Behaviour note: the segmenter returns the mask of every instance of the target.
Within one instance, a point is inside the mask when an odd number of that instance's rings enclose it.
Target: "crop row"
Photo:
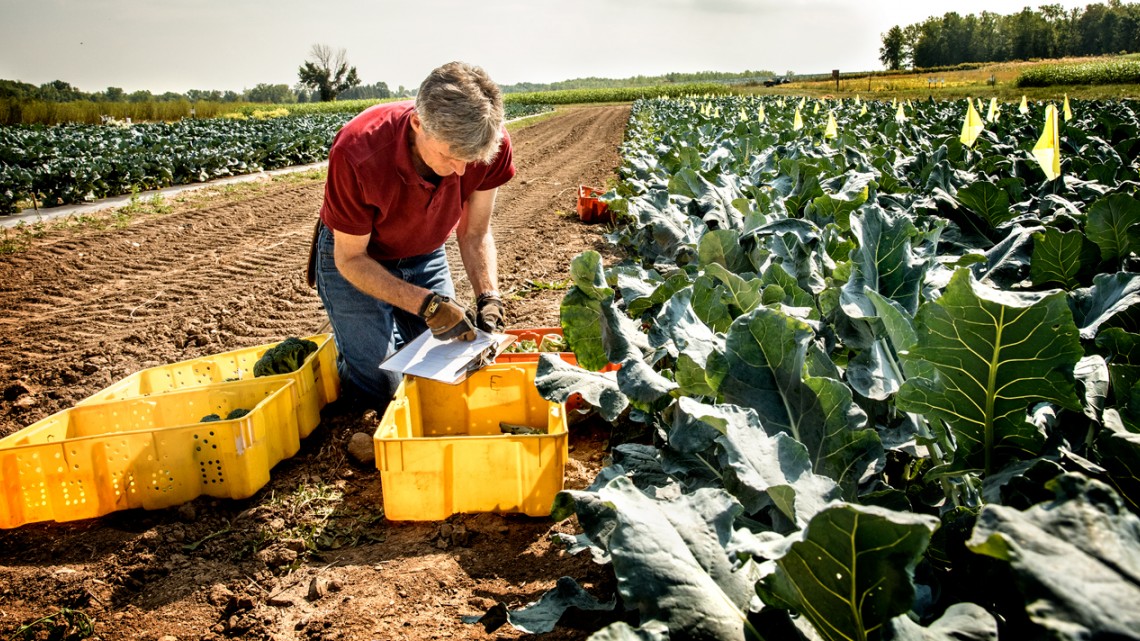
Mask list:
[[[291,115],[305,115],[335,113],[357,113],[381,101],[372,99],[346,100],[315,103],[267,104],[179,100],[175,101],[121,102],[98,102],[86,100],[64,102],[0,99],[0,124],[53,125],[64,123],[100,124],[108,118],[138,122],[174,121],[186,118],[213,118],[236,114],[251,116],[256,112],[283,110]],[[516,102],[505,106],[508,119],[548,110],[549,106],[531,103]]]
[[[254,118],[186,119],[168,123],[143,123],[131,125],[96,125],[16,126],[0,127],[0,214],[17,212],[20,204],[46,206],[80,203],[118,195],[309,163],[325,160],[335,132],[371,101],[363,101],[352,110],[265,118],[265,112],[253,112]],[[548,110],[548,106],[521,102],[506,109],[510,118]]]
[[[1140,61],[1130,60],[1109,61],[1067,64],[1050,64],[1037,66],[1026,70],[1019,75],[1015,83],[1019,87],[1044,87],[1061,85],[1140,84]]]
[[[504,95],[505,104],[522,103],[567,104],[610,102],[631,102],[635,100],[658,97],[678,97],[693,94],[716,94],[731,93],[734,89],[728,85],[712,83],[688,83],[682,84],[641,87],[615,88],[577,89],[537,92],[513,93]]]
[[[562,492],[555,501],[555,518],[575,516],[584,533],[560,540],[612,567],[620,594],[617,604],[596,603],[569,582],[543,597],[539,605],[510,615],[533,631],[540,613],[574,607],[614,612],[615,622],[594,639],[1047,639],[1134,638],[1140,627],[1140,593],[1134,560],[1140,554],[1140,288],[1140,219],[1137,106],[1130,102],[1081,102],[1060,126],[1061,177],[1049,180],[1031,153],[1043,127],[1040,111],[1002,114],[968,147],[959,140],[967,102],[923,102],[905,106],[825,104],[762,97],[638,101],[632,112],[618,187],[606,197],[620,218],[610,237],[628,258],[606,266],[596,252],[583,253],[571,263],[572,286],[561,303],[561,325],[582,369],[542,356],[536,382],[545,397],[561,401],[578,392],[626,433],[639,424],[651,444],[623,443],[589,489]],[[595,372],[607,363],[621,364],[616,375]],[[636,631],[621,613],[636,610]]]

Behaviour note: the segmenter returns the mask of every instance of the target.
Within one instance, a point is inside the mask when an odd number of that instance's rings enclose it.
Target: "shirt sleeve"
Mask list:
[[[352,235],[372,234],[374,220],[377,213],[372,206],[366,204],[355,167],[348,160],[334,143],[330,153],[324,200],[321,209],[321,219],[331,229]]]
[[[497,153],[482,181],[477,188],[478,191],[488,191],[496,188],[511,180],[517,172],[513,162],[512,148],[509,135],[504,126],[502,142]]]

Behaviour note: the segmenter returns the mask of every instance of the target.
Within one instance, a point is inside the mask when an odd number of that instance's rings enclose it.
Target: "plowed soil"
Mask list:
[[[85,521],[35,523],[0,531],[0,639],[8,639],[27,623],[51,616],[23,638],[47,638],[52,629],[84,638],[83,622],[92,621],[91,639],[477,639],[526,637],[508,626],[488,635],[481,626],[461,623],[460,616],[479,614],[498,601],[515,607],[537,598],[564,575],[576,578],[597,597],[608,600],[615,591],[608,570],[583,557],[568,556],[550,539],[552,532],[577,532],[575,522],[511,515],[457,515],[444,522],[391,522],[383,518],[379,472],[350,461],[345,450],[353,433],[374,431],[378,417],[332,403],[297,455],[276,465],[266,488],[241,501],[206,498],[160,511],[128,510]],[[270,182],[243,193],[188,198],[166,213],[110,219],[104,224],[53,225],[25,249],[0,258],[0,434],[6,436],[77,401],[140,369],[317,332],[327,320],[316,293],[305,285],[303,272],[313,223],[323,196],[323,179]],[[518,176],[499,191],[494,221],[500,276],[511,328],[555,326],[572,257],[589,248],[608,254],[602,227],[583,224],[574,214],[578,184],[601,186],[614,174],[629,109],[624,106],[573,108],[512,134]],[[608,426],[588,419],[572,427],[566,487],[585,487],[599,469],[609,435]],[[545,639],[585,639],[590,625],[565,621]],[[471,297],[455,247],[451,247],[452,268],[461,300]]]

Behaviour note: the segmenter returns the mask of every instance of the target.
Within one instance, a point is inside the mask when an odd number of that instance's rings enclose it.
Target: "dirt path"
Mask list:
[[[605,599],[613,593],[606,572],[584,559],[564,556],[548,539],[552,531],[572,531],[573,524],[514,516],[456,516],[444,523],[393,523],[377,517],[381,500],[379,474],[347,463],[343,449],[353,433],[374,428],[376,416],[347,414],[331,405],[296,457],[278,464],[268,487],[247,501],[197,500],[179,509],[122,512],[88,522],[30,525],[0,533],[0,639],[35,618],[74,610],[94,619],[94,636],[103,639],[221,639],[379,639],[490,638],[480,627],[461,624],[459,615],[479,613],[500,599],[516,606],[540,595],[561,575],[574,576]],[[277,182],[243,198],[215,198],[203,207],[191,201],[162,216],[137,217],[121,228],[53,228],[25,251],[2,258],[0,273],[0,437],[62,409],[138,369],[315,332],[326,319],[318,299],[302,280],[311,224],[321,203],[323,181]],[[518,176],[500,190],[495,221],[501,280],[512,327],[556,326],[560,299],[571,257],[586,249],[606,250],[601,228],[581,224],[573,214],[578,184],[603,185],[615,168],[629,107],[579,108],[513,133]],[[585,422],[572,433],[567,485],[583,487],[600,465],[607,430]],[[453,270],[461,296],[471,293],[453,250]],[[548,638],[584,638],[584,631],[561,629]],[[495,635],[514,639],[520,634],[504,629]],[[307,600],[311,584],[324,595]]]

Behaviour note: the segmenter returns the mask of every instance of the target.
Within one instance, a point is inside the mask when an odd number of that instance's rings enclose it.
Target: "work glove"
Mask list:
[[[502,301],[497,293],[484,293],[477,297],[476,327],[484,331],[494,333],[500,333],[505,328],[505,315]]]
[[[469,341],[475,339],[475,332],[468,312],[445,296],[432,293],[425,300],[421,307],[419,314],[425,321],[435,338],[442,340],[449,340],[455,338],[465,341]]]

